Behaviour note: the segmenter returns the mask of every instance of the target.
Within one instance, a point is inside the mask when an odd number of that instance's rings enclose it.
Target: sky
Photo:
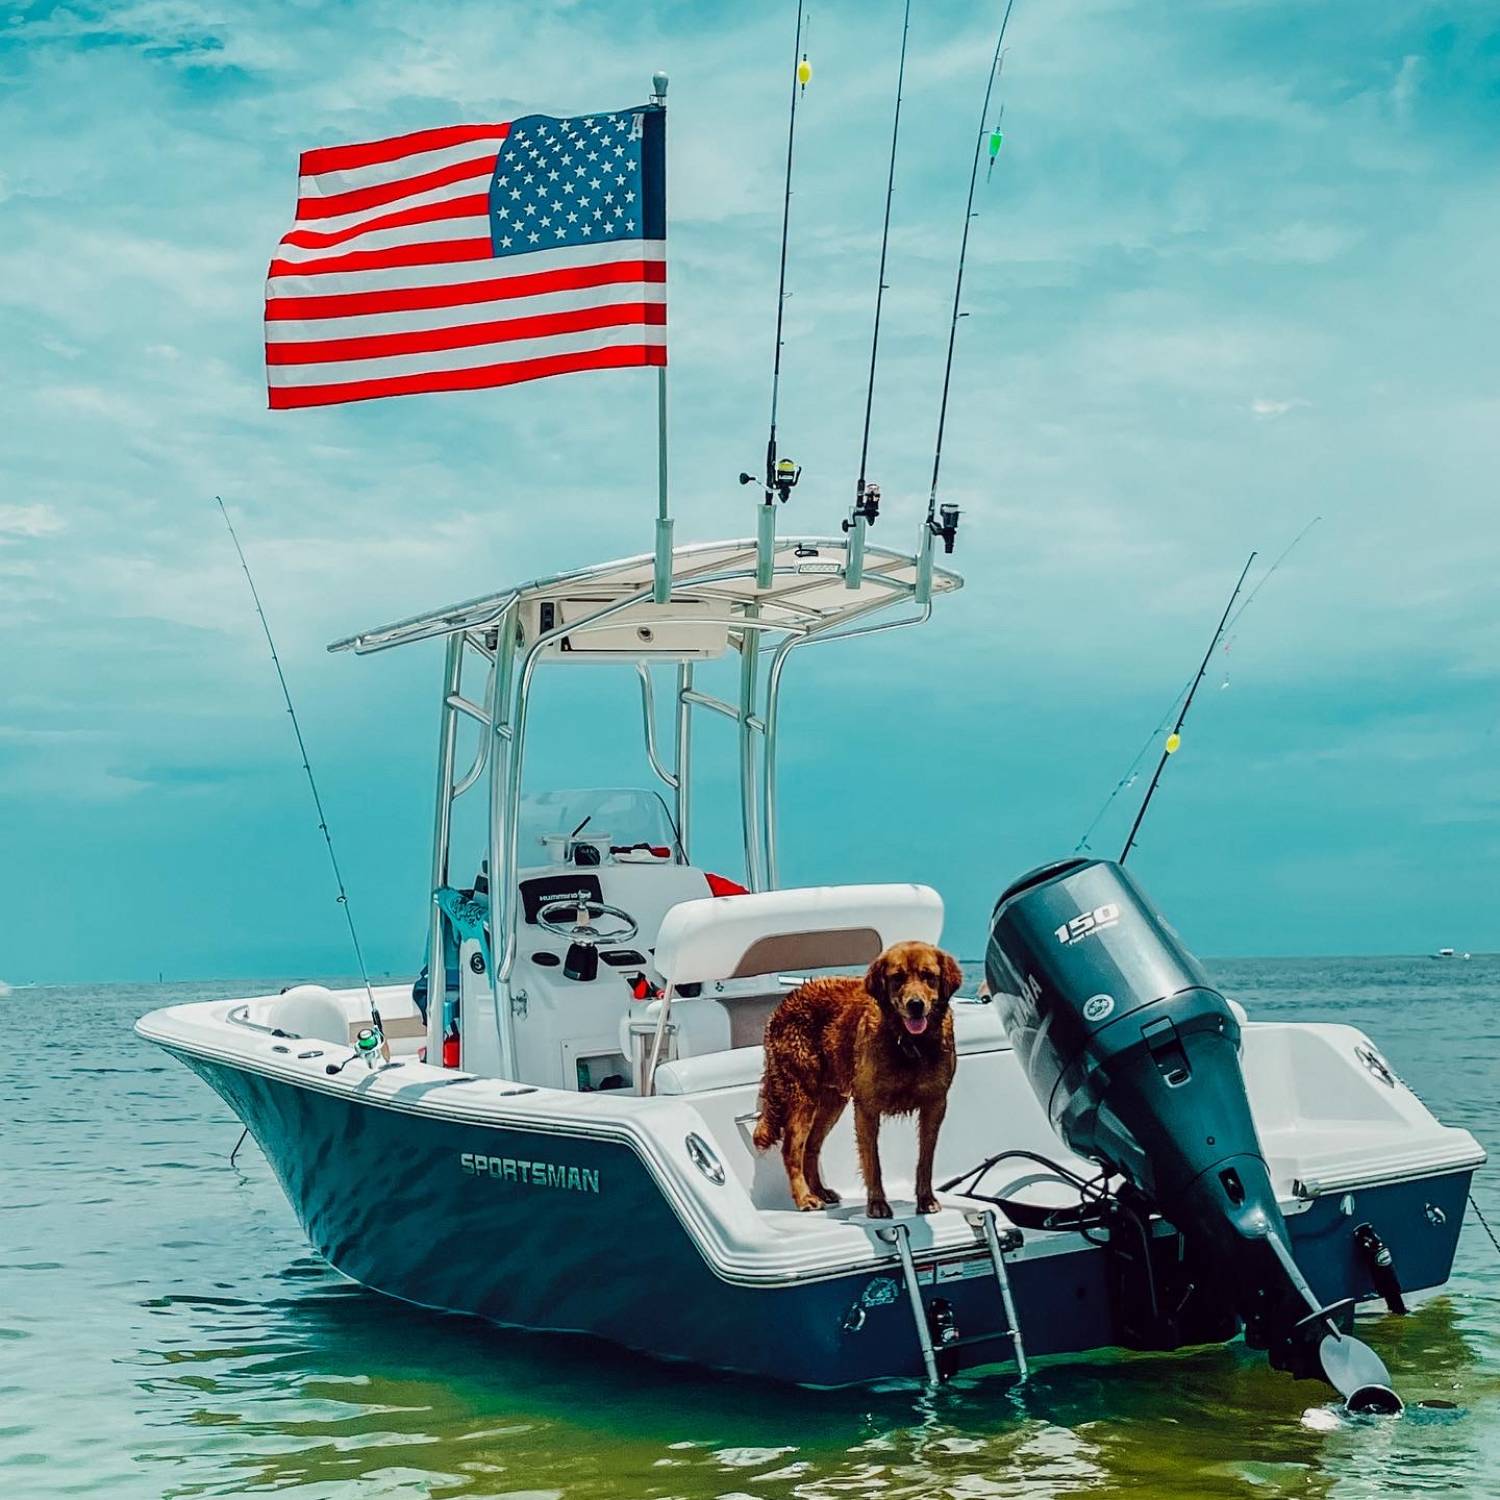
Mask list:
[[[1130,865],[1191,945],[1205,955],[1500,950],[1500,519],[1500,276],[1500,16],[1486,3],[1017,0],[1001,84],[1006,144],[977,199],[944,460],[944,495],[964,509],[957,564],[969,582],[925,627],[795,657],[785,690],[783,881],[924,880],[944,893],[949,948],[979,954],[994,897],[1021,870],[1071,851],[1193,670],[1246,555],[1260,550],[1250,583],[1317,516],[1213,662]],[[425,927],[441,648],[433,644],[361,660],[323,647],[356,629],[650,545],[655,481],[653,375],[606,371],[510,389],[284,413],[266,410],[260,317],[265,263],[292,214],[299,151],[447,123],[630,106],[669,72],[671,474],[679,540],[749,534],[753,505],[734,479],[764,452],[794,5],[581,0],[270,3],[266,0],[81,1],[0,8],[0,979],[17,982],[348,973],[348,943],[270,663],[213,496],[235,515],[290,679],[372,967],[410,973]],[[806,468],[783,528],[827,535],[847,509],[857,463],[901,14],[896,0],[812,0],[792,213],[781,443]],[[886,497],[873,543],[910,547],[925,503],[962,206],[999,5],[922,0],[912,25],[870,465]],[[546,687],[530,745],[536,785],[646,784],[631,683],[583,671]],[[699,755],[705,862],[733,874],[727,739],[705,733]],[[1145,779],[1118,795],[1091,842],[1117,852]]]

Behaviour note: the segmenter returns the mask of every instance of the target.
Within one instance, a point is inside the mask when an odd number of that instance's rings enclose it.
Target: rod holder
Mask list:
[[[933,556],[934,536],[928,524],[924,522],[921,527],[917,557],[916,577],[914,587],[914,602],[918,605],[924,607],[930,604],[932,592]]]
[[[756,586],[760,589],[770,589],[774,578],[774,560],[776,541],[776,520],[775,505],[769,498],[757,507],[757,531]]]
[[[879,516],[880,488],[878,484],[861,479],[856,500],[849,517],[841,525],[847,536],[846,561],[844,573],[845,589],[856,592],[861,586],[863,578],[866,532]]]
[[[863,578],[866,532],[868,523],[863,515],[856,513],[853,518],[844,524],[847,532],[846,559],[844,573],[844,587],[850,591],[856,591],[861,587]]]
[[[665,604],[670,600],[673,572],[672,563],[674,524],[672,517],[660,516],[656,520],[655,537],[655,560],[653,586],[653,601],[658,604]]]

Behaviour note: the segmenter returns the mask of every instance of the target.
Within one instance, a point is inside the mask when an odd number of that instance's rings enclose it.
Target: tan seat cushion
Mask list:
[[[427,1032],[426,1023],[419,1014],[407,1016],[382,1017],[383,1034],[388,1041],[407,1039],[425,1039]],[[353,1044],[359,1032],[368,1023],[364,1021],[350,1022],[349,1033],[349,1041]]]

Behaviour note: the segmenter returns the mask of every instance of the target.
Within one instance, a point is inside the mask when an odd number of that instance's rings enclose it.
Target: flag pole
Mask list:
[[[653,600],[659,604],[666,604],[670,598],[673,569],[673,523],[669,507],[668,457],[667,371],[665,361],[657,367],[658,510],[655,532],[655,558],[653,588]],[[652,104],[663,112],[663,139],[665,132],[665,102],[669,76],[664,72],[658,71],[653,74]]]

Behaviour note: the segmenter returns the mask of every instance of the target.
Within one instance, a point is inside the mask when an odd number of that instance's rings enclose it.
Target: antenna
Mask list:
[[[337,889],[337,901],[344,913],[361,981],[365,990],[372,1022],[379,1039],[378,1046],[386,1055],[383,1028],[354,921],[351,907],[318,789],[289,689],[266,615],[239,539],[221,497],[215,497],[241,565],[269,650],[318,817],[318,827],[324,838]],[[368,1053],[371,1049],[358,1041],[356,1055]]]
[[[1003,46],[1014,1],[1007,0],[988,74],[979,130],[976,136],[956,277],[938,420],[931,485],[925,523],[924,554],[926,561],[926,590],[930,592],[931,538],[943,537],[945,551],[951,553],[958,526],[959,510],[956,505],[943,505],[940,523],[934,520],[944,432],[955,349],[957,324],[961,316],[961,295],[980,156],[986,141],[993,132],[986,131],[994,86],[1003,65]],[[924,591],[919,579],[919,593]]]
[[[855,500],[850,516],[841,524],[848,537],[844,578],[846,589],[857,590],[862,582],[865,533],[878,517],[880,495],[879,486],[867,482],[867,466],[882,309],[894,182],[911,6],[911,0],[906,0],[898,71],[878,276],[869,373]]]
[[[794,64],[790,99],[773,361],[770,419],[763,486],[764,492],[757,519],[757,588],[769,588],[773,579],[775,536],[775,500],[785,503],[802,472],[792,460],[778,458],[777,423],[782,356],[791,191],[798,98],[813,73],[802,47],[804,0],[798,0],[794,46]],[[741,484],[755,483],[755,476],[744,471],[738,476]]]
[[[1180,732],[1213,653],[1224,632],[1232,610],[1257,553],[1252,551],[1242,570],[1197,672],[1187,692],[1174,726],[1166,739],[1163,751],[1119,858],[1119,863],[1123,864],[1128,856],[1161,778],[1167,762],[1180,746]]]

